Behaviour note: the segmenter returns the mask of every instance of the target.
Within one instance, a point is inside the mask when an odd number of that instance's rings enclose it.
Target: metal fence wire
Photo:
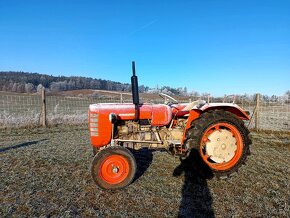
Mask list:
[[[43,103],[42,96],[35,94],[31,95],[6,93],[0,92],[0,128],[35,127],[40,126],[43,113],[42,107]],[[235,99],[238,105],[244,109],[250,111],[251,121],[246,123],[250,129],[270,130],[279,131],[290,131],[290,99],[284,97],[278,98],[275,102],[261,99],[258,94],[258,98],[250,100],[242,99]],[[131,102],[131,97],[121,99],[117,97],[109,98],[67,97],[63,96],[45,96],[46,108],[46,121],[48,125],[67,124],[81,124],[87,122],[87,118],[88,108],[90,104],[99,103],[120,103],[120,99],[124,102]],[[142,102],[161,103],[162,100],[159,101],[155,99],[141,99]],[[225,98],[216,99],[205,98],[205,100],[227,102]],[[228,102],[232,102],[232,97]],[[188,99],[190,101],[196,99]]]
[[[248,104],[250,105],[244,105],[244,109],[250,111],[253,116],[252,122],[251,122],[249,127],[252,128],[264,130],[285,131],[290,131],[290,99],[288,98],[283,97],[279,97],[277,101],[273,102],[274,101],[259,99],[259,101],[258,108],[256,103],[255,102],[255,106]]]
[[[24,95],[4,94],[0,94],[0,128],[13,128],[29,126],[36,126],[39,124],[41,107],[41,100],[40,96]]]

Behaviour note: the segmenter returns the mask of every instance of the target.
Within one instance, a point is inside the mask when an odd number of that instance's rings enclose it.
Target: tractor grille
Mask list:
[[[90,116],[90,132],[91,136],[99,136],[99,131],[98,127],[99,121],[99,114],[93,113],[91,113]]]

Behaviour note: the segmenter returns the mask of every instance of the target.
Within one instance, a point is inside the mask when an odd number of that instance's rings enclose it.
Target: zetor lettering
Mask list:
[[[92,177],[97,185],[104,189],[117,189],[122,188],[130,184],[134,178],[137,169],[136,165],[136,161],[132,153],[129,149],[137,150],[146,147],[152,149],[165,149],[175,156],[179,156],[183,159],[188,157],[190,153],[194,150],[198,152],[202,160],[212,171],[214,175],[220,178],[224,178],[228,177],[238,169],[245,161],[248,154],[250,153],[249,148],[251,141],[249,138],[249,131],[245,126],[243,120],[249,120],[248,113],[235,104],[229,103],[207,103],[201,100],[188,103],[180,103],[172,97],[166,94],[160,93],[160,97],[164,98],[165,104],[151,104],[139,102],[138,84],[138,80],[135,74],[135,64],[134,61],[132,65],[133,71],[133,75],[131,78],[133,103],[107,103],[93,104],[89,106],[89,127],[91,142],[95,156],[92,163],[91,171]]]

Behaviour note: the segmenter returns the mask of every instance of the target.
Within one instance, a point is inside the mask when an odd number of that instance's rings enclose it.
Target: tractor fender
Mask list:
[[[223,110],[228,111],[236,115],[239,119],[244,120],[250,120],[250,118],[248,114],[241,108],[238,105],[230,103],[207,103],[209,104],[205,104],[199,107],[197,106],[193,107],[189,112],[188,118],[185,129],[188,130],[191,126],[192,121],[196,119],[203,113],[213,110]],[[185,130],[182,141],[184,144],[186,137],[186,132]]]
[[[211,110],[217,110],[215,109],[222,110],[228,111],[236,115],[239,119],[244,120],[250,120],[249,113],[245,111],[240,107],[236,104],[230,103],[211,103],[203,105],[200,109],[203,113],[204,112]]]
[[[196,106],[189,111],[189,115],[188,120],[186,125],[186,129],[190,128],[191,122],[199,117],[202,113],[212,110],[223,110],[228,111],[232,113],[242,120],[250,120],[250,118],[246,111],[245,111],[237,105],[236,104],[228,103],[207,103],[209,104],[205,104],[198,108]]]

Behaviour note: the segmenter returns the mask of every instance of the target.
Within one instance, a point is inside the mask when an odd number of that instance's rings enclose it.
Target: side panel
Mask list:
[[[199,117],[202,112],[203,111],[197,110],[192,110],[189,112],[189,116],[186,124],[186,131],[189,127],[190,129],[191,122]]]
[[[112,125],[110,121],[109,120],[109,114],[100,114],[98,110],[93,110],[95,111],[89,111],[89,126],[91,143],[93,146],[98,147],[104,146],[110,143],[111,137]]]
[[[186,138],[186,133],[187,129],[189,129],[191,125],[191,122],[199,117],[202,112],[202,111],[194,109],[189,112],[189,116],[187,121],[185,129],[182,140],[182,142],[183,144]]]

